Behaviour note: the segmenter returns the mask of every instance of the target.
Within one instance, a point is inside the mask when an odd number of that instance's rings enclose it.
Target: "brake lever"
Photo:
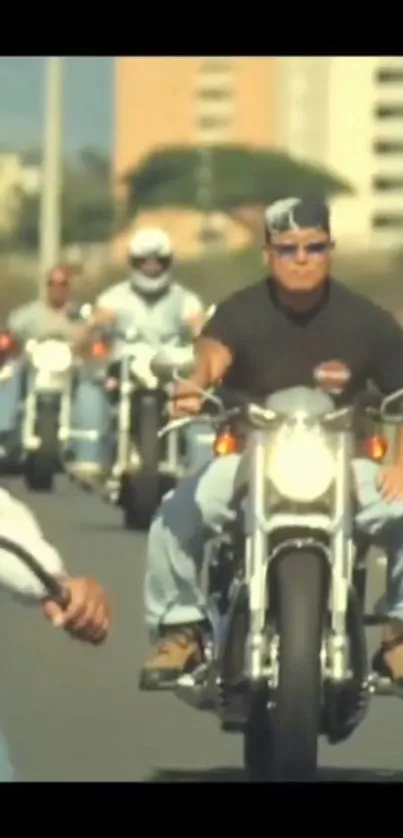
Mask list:
[[[202,397],[204,401],[209,401],[219,407],[221,411],[225,410],[223,402],[220,398],[201,388],[194,384],[194,395],[198,395]],[[176,373],[174,373],[172,377],[174,382],[179,383],[189,381],[186,379]],[[179,394],[176,398],[174,392],[170,397],[174,402],[177,398],[179,400],[184,397]],[[191,397],[190,393],[188,397]]]

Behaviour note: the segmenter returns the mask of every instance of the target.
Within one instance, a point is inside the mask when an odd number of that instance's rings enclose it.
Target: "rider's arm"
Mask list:
[[[116,304],[118,297],[120,287],[116,286],[105,291],[98,296],[95,302],[92,313],[87,321],[91,328],[102,327],[110,327],[114,326],[117,320],[117,313]]]
[[[30,329],[32,321],[33,307],[32,303],[20,307],[11,312],[8,318],[7,325],[7,329],[10,331],[23,342],[29,337]]]
[[[61,557],[54,547],[45,539],[38,523],[33,515],[26,506],[4,490],[0,490],[0,540],[2,536],[28,551],[40,564],[47,571],[54,576],[61,579],[68,579]],[[41,584],[21,561],[7,551],[0,548],[0,586],[25,600],[38,601],[44,598],[45,592]]]
[[[206,322],[206,316],[205,307],[200,297],[196,294],[188,290],[187,289],[184,298],[182,316],[184,325],[186,326],[192,339],[198,338]]]
[[[204,389],[219,382],[231,366],[242,343],[242,331],[235,310],[233,313],[232,298],[218,305],[214,314],[206,323],[199,338],[196,342],[195,349],[196,368],[191,378],[200,388]]]
[[[385,396],[403,388],[403,330],[391,314],[380,310],[379,318],[377,324],[377,332],[371,360],[371,378]],[[399,428],[396,452],[397,464],[403,467],[403,427]]]

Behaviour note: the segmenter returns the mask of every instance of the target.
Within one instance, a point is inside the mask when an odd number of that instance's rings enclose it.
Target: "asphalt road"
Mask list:
[[[243,781],[240,737],[220,734],[214,717],[197,713],[168,694],[143,694],[137,690],[137,674],[148,648],[142,617],[142,587],[145,539],[122,531],[118,511],[103,504],[98,498],[83,494],[61,479],[56,493],[50,497],[31,496],[29,500],[49,538],[60,547],[72,572],[93,574],[109,588],[114,604],[115,620],[109,643],[104,648],[94,649],[80,646],[46,623],[37,609],[23,607],[2,594],[0,613],[0,703],[2,723],[10,744],[19,779],[23,781],[155,781]],[[366,722],[348,743],[334,748],[323,746],[321,755],[322,779],[334,781],[403,781],[403,706],[396,698],[376,698]],[[379,595],[384,571],[375,562],[372,576],[372,594]],[[8,485],[21,499],[27,499],[19,481],[14,479]]]

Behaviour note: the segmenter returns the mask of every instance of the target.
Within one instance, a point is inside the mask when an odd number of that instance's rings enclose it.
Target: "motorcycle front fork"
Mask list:
[[[41,396],[33,390],[25,399],[25,406],[22,425],[22,445],[24,450],[29,451],[34,451],[40,448],[41,442],[41,438],[36,434],[38,415],[38,400]],[[61,394],[60,399],[59,410],[57,422],[58,426],[58,438],[61,444],[67,443],[71,435],[71,397],[69,391]]]
[[[117,446],[116,459],[112,471],[112,477],[118,479],[126,472],[130,470],[136,470],[140,464],[140,456],[138,451],[132,440],[131,427],[131,395],[133,390],[133,386],[130,382],[122,384],[119,404],[117,416]],[[170,433],[166,439],[166,457],[161,464],[161,471],[176,474],[178,470],[180,459],[180,438],[178,433]]]

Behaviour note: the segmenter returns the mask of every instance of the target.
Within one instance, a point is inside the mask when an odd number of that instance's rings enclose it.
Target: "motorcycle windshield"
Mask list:
[[[265,406],[281,417],[291,420],[295,417],[304,418],[308,421],[317,420],[321,419],[334,410],[335,406],[333,399],[321,389],[302,387],[296,387],[280,391],[267,398]]]

